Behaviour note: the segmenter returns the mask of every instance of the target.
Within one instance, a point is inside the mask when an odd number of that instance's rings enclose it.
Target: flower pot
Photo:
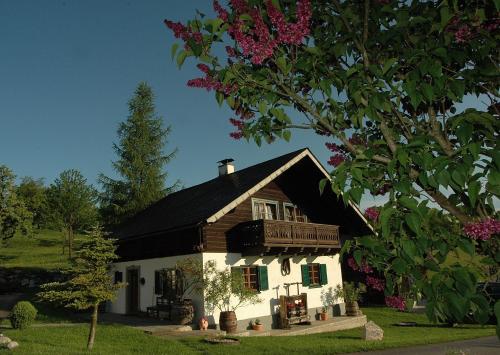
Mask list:
[[[263,331],[264,329],[264,325],[262,324],[252,324],[252,329],[256,331]]]
[[[220,313],[219,320],[219,325],[220,329],[225,331],[228,333],[235,333],[237,329],[237,320],[236,315],[234,311],[225,311]]]
[[[320,312],[320,320],[324,321],[328,319],[328,314],[326,312],[322,312],[321,314]]]
[[[200,330],[204,331],[208,329],[208,325],[209,325],[207,318],[204,317],[200,318],[199,323],[198,322]]]
[[[346,302],[346,315],[349,316],[357,316],[361,314],[357,300],[352,302]]]
[[[186,299],[182,301],[172,304],[171,313],[171,321],[175,324],[185,325],[193,323],[194,313],[194,307],[190,299]]]

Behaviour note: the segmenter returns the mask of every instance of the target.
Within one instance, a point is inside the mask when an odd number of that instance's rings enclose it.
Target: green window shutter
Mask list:
[[[269,289],[268,280],[268,275],[267,266],[259,266],[257,267],[258,279],[258,283],[259,291],[264,291]]]
[[[321,264],[319,265],[320,271],[320,285],[324,285],[328,284],[327,271],[327,269],[326,264]]]
[[[302,285],[305,286],[309,286],[310,284],[310,282],[309,269],[307,264],[303,264],[305,265],[301,265],[302,279]]]
[[[238,285],[243,282],[243,275],[242,271],[240,267],[231,267],[231,279],[232,277],[231,283],[231,287],[233,292],[237,291],[235,285]]]

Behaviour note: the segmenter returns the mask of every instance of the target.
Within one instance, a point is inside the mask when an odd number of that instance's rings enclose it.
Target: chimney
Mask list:
[[[234,163],[233,165],[234,160],[230,158],[226,159],[224,159],[220,161],[218,161],[218,166],[219,176],[227,175],[233,173],[235,170]]]

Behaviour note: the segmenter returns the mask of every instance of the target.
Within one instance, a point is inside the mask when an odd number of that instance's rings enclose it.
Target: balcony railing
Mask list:
[[[275,220],[270,220],[263,219],[241,223],[238,235],[241,239],[243,247],[257,247],[261,246],[268,247],[288,247],[311,248],[336,248],[340,247],[339,234],[339,227],[336,225],[331,225]]]

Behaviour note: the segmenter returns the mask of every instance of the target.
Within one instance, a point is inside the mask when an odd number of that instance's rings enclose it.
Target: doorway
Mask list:
[[[139,304],[139,267],[132,267],[127,269],[126,276],[127,288],[126,293],[127,291],[126,305],[127,310],[127,314],[135,314],[139,313],[140,309]]]

